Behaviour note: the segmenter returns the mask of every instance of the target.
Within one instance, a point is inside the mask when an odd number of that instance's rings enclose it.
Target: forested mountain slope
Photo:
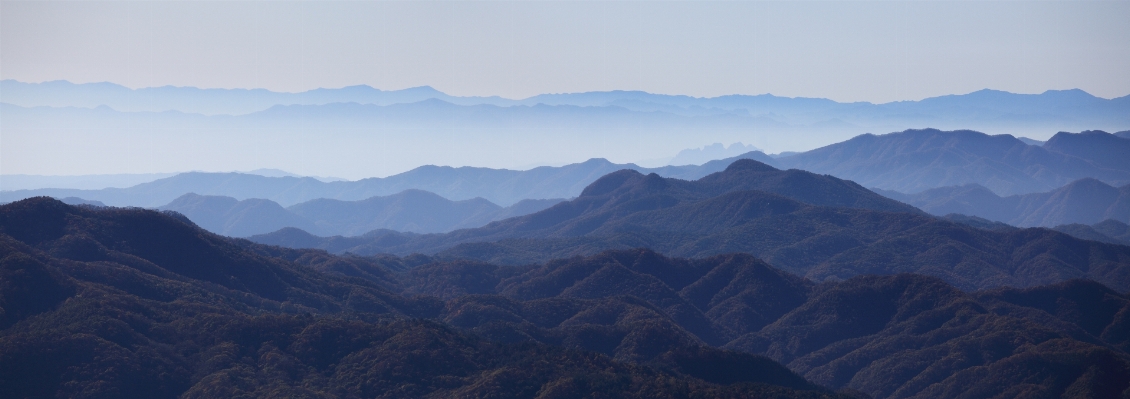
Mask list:
[[[735,398],[743,397],[830,398],[838,395],[810,383],[771,360],[750,354],[703,348],[662,346],[649,365],[616,361],[597,353],[536,343],[499,343],[422,318],[442,320],[448,305],[436,297],[402,295],[397,273],[370,259],[334,257],[319,251],[282,251],[210,234],[170,214],[135,209],[77,208],[43,197],[0,206],[0,391],[6,397],[43,397],[72,396],[173,398],[261,396],[312,397],[579,397],[598,392],[619,397],[676,397]],[[352,266],[366,269],[364,279],[319,270],[340,270]],[[745,367],[721,377],[702,366]]]
[[[408,254],[420,253],[509,264],[539,263],[550,259],[593,254],[606,250],[647,247],[669,256],[704,257],[733,252],[749,253],[783,269],[816,281],[843,279],[862,274],[893,274],[911,272],[939,277],[960,288],[968,290],[1006,285],[1021,287],[1053,283],[1074,278],[1090,278],[1120,290],[1130,289],[1130,248],[1076,239],[1066,234],[1039,229],[989,231],[922,214],[919,210],[880,196],[851,182],[795,170],[781,171],[752,160],[738,160],[725,171],[691,182],[625,171],[610,174],[591,184],[579,197],[534,214],[493,223],[480,228],[412,237],[389,233],[345,244],[341,239],[302,237],[294,229],[251,238],[257,242],[280,245],[301,242],[303,247],[333,248],[335,252]]]
[[[365,258],[267,246],[212,235],[170,214],[134,209],[72,207],[50,199],[34,199],[0,206],[0,294],[4,311],[0,328],[0,390],[13,396],[198,397],[265,395],[349,397],[575,397],[598,391],[619,397],[834,397],[830,389],[855,389],[877,398],[1001,396],[1119,397],[1130,387],[1128,348],[1130,298],[1094,282],[1074,281],[1022,290],[1009,288],[967,294],[935,278],[912,275],[866,276],[819,284],[780,271],[749,255],[733,254],[701,259],[668,258],[647,250],[614,251],[517,268],[462,260],[442,261],[422,256]],[[760,354],[788,365],[799,376]]]

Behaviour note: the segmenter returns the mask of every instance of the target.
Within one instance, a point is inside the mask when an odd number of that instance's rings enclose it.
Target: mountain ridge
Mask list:
[[[370,239],[304,238],[303,244],[326,249],[333,243],[336,252],[409,254],[414,253],[516,265],[544,262],[550,259],[592,255],[605,250],[647,247],[666,255],[698,258],[733,252],[750,253],[777,267],[817,281],[835,281],[862,274],[891,274],[911,272],[938,277],[962,289],[1048,284],[1068,278],[1090,278],[1120,289],[1130,289],[1130,248],[1080,240],[1051,230],[1031,229],[989,231],[929,216],[910,206],[883,197],[850,182],[796,170],[781,171],[753,160],[738,160],[725,170],[692,182],[624,170],[609,174],[591,184],[581,196],[533,214],[448,233],[408,237],[385,234]],[[272,234],[250,237],[255,242],[281,246],[296,232]]]
[[[0,201],[10,201],[37,196],[74,197],[100,201],[112,206],[134,206],[155,207],[164,205],[186,193],[230,196],[237,199],[265,198],[287,206],[314,199],[360,200],[375,196],[395,194],[407,189],[422,189],[456,201],[481,197],[500,205],[509,206],[525,199],[573,198],[588,184],[606,173],[625,168],[661,173],[666,176],[682,178],[696,178],[721,170],[735,159],[750,158],[769,161],[770,157],[760,152],[750,152],[733,158],[708,162],[702,165],[668,166],[656,168],[643,168],[633,164],[615,164],[601,158],[559,167],[538,167],[524,171],[470,167],[456,167],[427,165],[385,178],[371,178],[354,181],[323,182],[313,178],[282,177],[272,178],[247,174],[189,172],[123,189],[82,190],[62,189],[0,191]]]
[[[217,234],[238,237],[244,237],[267,233],[290,227],[322,235],[358,236],[375,230],[390,229],[412,233],[430,233],[445,232],[461,228],[478,227],[491,221],[528,214],[553,205],[562,200],[523,200],[509,207],[501,207],[481,198],[459,201],[451,201],[432,193],[420,190],[409,189],[389,196],[376,196],[356,201],[317,199],[296,204],[285,208],[270,200],[253,198],[241,200],[224,196],[204,196],[193,193],[186,194],[156,209],[180,212],[202,228]]]
[[[1022,227],[1052,227],[1065,224],[1095,224],[1110,218],[1125,223],[1130,221],[1130,184],[1115,187],[1092,178],[1083,178],[1051,191],[1003,197],[976,183],[961,186],[936,188],[913,194],[879,190],[881,194],[917,207],[938,216],[954,213],[974,216]]]
[[[1116,397],[1130,391],[1130,360],[1126,330],[1130,297],[1094,282],[1075,280],[1030,288],[964,292],[936,278],[916,275],[862,276],[816,284],[772,267],[748,254],[730,254],[701,259],[669,258],[645,249],[614,251],[514,268],[464,260],[438,261],[424,256],[394,257],[333,256],[320,251],[283,249],[212,235],[171,215],[148,210],[73,207],[43,197],[0,206],[0,286],[29,288],[0,290],[5,312],[0,319],[0,389],[23,396],[82,393],[115,396],[181,397],[268,395],[531,397],[541,392],[573,398],[597,391],[620,397],[654,397],[651,392],[703,397],[903,398],[1036,395],[1051,396]]]
[[[917,192],[933,188],[978,183],[1001,195],[1023,194],[1051,190],[1081,178],[1090,177],[1120,185],[1130,182],[1130,169],[1111,169],[1110,166],[1125,166],[1117,163],[1105,162],[1097,165],[1088,159],[1079,157],[1079,151],[1058,152],[1063,142],[1098,138],[1122,140],[1104,132],[1058,133],[1058,139],[1041,147],[1029,145],[1009,135],[990,135],[970,130],[947,132],[936,129],[912,130],[881,135],[865,135],[810,151],[776,159],[780,167],[795,167],[819,173],[827,173],[871,187],[902,192]],[[1124,145],[1114,151],[1130,152],[1130,146]]]

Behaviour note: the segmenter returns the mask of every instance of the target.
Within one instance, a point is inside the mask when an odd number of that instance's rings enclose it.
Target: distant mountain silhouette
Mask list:
[[[774,266],[816,281],[834,281],[861,274],[891,274],[911,272],[935,276],[965,290],[1009,285],[1021,287],[1052,283],[1071,278],[1090,278],[1120,290],[1130,289],[1130,281],[1123,274],[1130,266],[1130,248],[1078,240],[1062,233],[1039,229],[990,231],[925,215],[915,208],[883,197],[847,181],[796,170],[781,171],[752,160],[738,160],[726,170],[695,181],[674,180],[627,170],[606,175],[586,188],[581,196],[533,214],[451,233],[382,241],[370,240],[352,248],[337,247],[336,252],[409,254],[414,253],[435,254],[440,257],[467,258],[506,264],[526,264],[579,255],[590,255],[609,249],[647,247],[671,256],[703,257],[732,252],[745,252],[764,259]],[[283,242],[273,234],[250,237],[255,242],[278,244]],[[329,249],[329,239],[312,247]]]
[[[1016,396],[1018,392],[1036,396],[1119,397],[1130,389],[1130,343],[1125,332],[1130,297],[1093,282],[1077,280],[1026,289],[1005,288],[973,293],[963,292],[935,278],[914,275],[864,276],[819,285],[775,269],[747,254],[730,254],[701,259],[668,258],[647,250],[614,251],[517,268],[460,260],[441,262],[424,256],[394,257],[333,256],[317,250],[288,250],[213,235],[177,218],[176,214],[137,209],[72,207],[47,198],[34,198],[0,207],[0,376],[0,390],[16,397],[87,395],[106,397],[302,396],[413,397],[585,397],[597,393],[613,397],[795,398],[928,397]]]
[[[285,169],[297,164],[290,149],[299,142],[319,148],[310,154],[334,175],[365,169],[384,175],[423,164],[493,165],[510,167],[546,163],[558,164],[598,156],[614,159],[649,159],[701,144],[704,137],[719,143],[755,139],[779,147],[773,150],[816,148],[863,134],[899,131],[911,128],[968,129],[999,134],[1031,135],[1035,132],[1124,130],[1130,123],[1130,96],[1111,99],[1097,98],[1079,90],[1051,91],[1032,96],[985,90],[967,94],[882,104],[840,103],[825,99],[738,95],[704,98],[619,91],[544,95],[520,100],[452,97],[427,88],[409,89],[401,96],[368,87],[355,87],[288,94],[253,90],[203,90],[191,88],[114,89],[111,98],[82,94],[70,103],[72,85],[65,82],[28,84],[7,80],[0,83],[5,94],[1,105],[5,133],[33,137],[24,153],[39,152],[41,162],[96,162],[92,154],[114,157],[129,156],[126,148],[108,143],[150,143],[154,129],[174,129],[194,132],[191,139],[179,134],[168,138],[164,147],[149,147],[158,159],[170,159],[152,167],[199,162],[188,156],[230,158],[233,150],[268,143],[275,149],[261,154],[260,162]],[[385,132],[380,135],[350,135],[351,148],[372,147],[364,152],[335,148],[320,140],[324,132],[375,131]],[[1071,175],[1040,187],[1011,191],[985,185],[1003,195],[1047,190],[1085,176],[1116,183],[1099,175]],[[974,181],[948,181],[911,190],[909,185],[883,186],[852,176],[840,175],[866,185],[907,192]],[[287,132],[288,141],[263,132]],[[337,164],[344,156],[354,168]],[[483,196],[505,206],[505,200]],[[432,143],[445,143],[440,152]],[[60,137],[47,141],[47,133]],[[827,174],[831,169],[812,170]],[[220,110],[229,105],[233,112]]]
[[[214,233],[234,237],[242,237],[260,234],[264,231],[274,231],[287,227],[294,227],[317,232],[315,224],[309,220],[291,212],[272,201],[261,199],[248,199],[240,201],[230,197],[214,196],[201,196],[190,192],[157,209],[175,211],[183,214],[199,226]]]
[[[715,143],[711,145],[700,148],[694,148],[682,150],[667,163],[670,165],[700,165],[713,160],[725,159],[740,155],[748,152],[761,151],[751,145],[749,146],[739,143],[734,143],[727,147],[720,143]]]
[[[355,181],[324,182],[308,177],[268,177],[248,174],[191,172],[123,189],[83,190],[47,189],[8,191],[0,192],[0,201],[12,201],[36,196],[77,197],[100,201],[112,206],[132,206],[155,207],[162,206],[187,193],[224,196],[240,199],[259,198],[272,200],[285,207],[315,199],[329,199],[352,201],[378,196],[386,196],[412,189],[428,191],[456,201],[480,197],[503,206],[510,206],[527,199],[550,199],[575,197],[589,184],[605,174],[622,169],[632,169],[682,179],[695,179],[722,170],[734,160],[748,158],[765,162],[773,160],[762,152],[750,152],[736,157],[708,162],[702,165],[670,166],[655,168],[644,168],[631,164],[615,164],[603,159],[592,159],[585,162],[557,167],[539,167],[524,171],[468,167],[457,168],[428,165],[386,178],[372,178]]]
[[[101,207],[106,205],[98,201],[91,201],[80,198],[74,197],[66,197],[59,200],[69,205],[86,205],[97,206]]]
[[[1076,134],[1062,132],[1058,133],[1046,142],[1042,147],[1046,149],[1086,160],[1098,167],[1104,169],[1123,171],[1130,171],[1130,139],[1123,138],[1101,131],[1086,131]]]
[[[92,175],[58,176],[31,175],[21,174],[8,174],[0,175],[0,190],[6,191],[27,190],[50,188],[64,188],[88,190],[96,190],[111,187],[124,188],[168,177],[174,176],[174,173],[154,173],[150,174],[114,174]]]
[[[336,89],[319,89],[298,93],[281,93],[264,90],[222,89],[201,89],[190,87],[166,87],[131,89],[110,83],[74,84],[63,81],[34,83],[4,80],[0,82],[6,103],[27,107],[41,106],[93,108],[102,105],[118,110],[158,112],[172,110],[188,113],[240,115],[264,110],[276,105],[326,105],[338,103],[370,104],[383,106],[436,100],[463,106],[533,107],[538,105],[584,107],[599,115],[612,107],[640,113],[654,113],[691,117],[715,116],[768,118],[778,123],[795,125],[842,124],[877,128],[895,125],[978,128],[982,129],[999,126],[1025,127],[1054,125],[1051,129],[1074,130],[1108,126],[1123,127],[1130,121],[1125,112],[1130,108],[1130,96],[1108,100],[1095,97],[1081,90],[1053,90],[1031,95],[991,90],[929,98],[919,101],[904,101],[882,104],[860,103],[840,103],[820,98],[792,98],[769,95],[731,95],[708,98],[655,94],[639,91],[620,91],[544,94],[517,100],[509,100],[496,97],[452,97],[426,86],[394,91],[384,91],[367,86],[354,86]]]
[[[1124,141],[1107,133],[1091,132],[1078,134],[1060,133],[1042,147],[1031,146],[1009,135],[991,136],[973,131],[958,131],[948,132],[932,129],[878,135],[863,135],[850,140],[777,160],[780,166],[830,174],[857,182],[868,187],[912,193],[939,187],[979,184],[1002,196],[1046,191],[1060,187],[1072,181],[1088,177],[1119,185],[1130,183],[1130,166],[1116,159],[1130,159],[1130,140]],[[1105,152],[1094,152],[1093,158],[1088,151],[1106,146]]]
[[[435,98],[450,100],[455,99],[426,86],[392,91],[383,91],[367,86],[354,86],[337,89],[319,89],[298,93],[274,92],[262,89],[201,89],[193,87],[175,87],[171,86],[131,89],[109,82],[78,84],[63,81],[55,81],[39,83],[25,83],[13,80],[2,80],[0,86],[5,93],[4,101],[13,104],[28,106],[79,107],[91,108],[104,105],[120,111],[142,111],[157,112],[173,110],[187,113],[240,115],[259,111],[281,104],[321,104],[347,102],[379,104],[383,105],[414,102]],[[480,100],[490,102],[489,97]]]
[[[337,235],[355,236],[379,229],[389,229],[407,232],[426,233],[445,232],[461,228],[479,227],[492,221],[528,214],[550,207],[562,200],[526,200],[505,209],[480,198],[461,201],[451,201],[429,192],[418,190],[407,190],[397,194],[357,201],[345,201],[322,199],[308,201],[285,208],[270,200],[258,199],[237,200],[231,197],[186,194],[157,209],[175,211],[185,215],[196,224],[214,233],[236,237],[243,237],[272,232],[288,226],[327,236]]]
[[[1092,224],[1109,219],[1130,223],[1130,184],[1115,188],[1095,179],[1085,178],[1049,192],[1000,197],[984,187],[977,184],[932,189],[916,194],[908,194],[879,190],[882,195],[913,205],[934,215],[944,215],[952,213],[970,215],[1023,227],[1051,227],[1063,224]]]
[[[1083,239],[1122,245],[1130,246],[1130,226],[1123,222],[1109,219],[1089,226],[1077,223],[1061,225],[1054,227],[1055,230]]]

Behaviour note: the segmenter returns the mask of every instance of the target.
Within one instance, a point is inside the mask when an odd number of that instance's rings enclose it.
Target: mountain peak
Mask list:
[[[635,170],[627,169],[623,169],[603,176],[592,183],[585,188],[580,195],[581,197],[598,196],[607,194],[623,186],[631,180],[641,177],[643,175]]]
[[[746,158],[737,160],[732,163],[725,169],[725,173],[741,171],[768,172],[778,171],[780,170],[764,163],[751,159]]]

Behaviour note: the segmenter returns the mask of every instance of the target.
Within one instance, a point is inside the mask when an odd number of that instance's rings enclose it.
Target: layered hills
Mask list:
[[[186,113],[241,115],[265,110],[278,105],[328,105],[338,103],[352,103],[385,106],[435,100],[464,106],[487,105],[500,107],[533,106],[537,105],[587,107],[599,115],[601,107],[615,107],[638,112],[659,112],[683,116],[696,116],[740,113],[748,115],[767,116],[782,123],[805,124],[833,121],[860,126],[875,127],[880,124],[902,123],[939,126],[943,124],[1017,125],[1048,124],[1070,125],[1074,122],[1096,126],[1129,121],[1124,112],[1130,104],[1128,97],[1105,100],[1079,90],[1053,90],[1034,95],[1018,94],[992,90],[981,90],[972,93],[882,104],[864,103],[841,103],[821,98],[792,98],[769,95],[732,95],[709,98],[655,94],[638,91],[621,91],[543,94],[524,99],[512,100],[495,97],[460,97],[447,95],[430,87],[385,91],[366,86],[354,86],[335,89],[319,89],[298,93],[282,93],[263,90],[227,89],[200,89],[192,87],[163,87],[132,89],[110,83],[73,84],[65,81],[27,83],[4,79],[0,84],[4,91],[6,103],[27,107],[90,107],[107,106],[116,110],[158,112],[174,110]]]
[[[931,216],[905,204],[883,197],[849,181],[797,170],[782,171],[753,160],[737,160],[725,170],[692,182],[626,170],[606,175],[586,188],[578,197],[533,214],[495,222],[479,228],[422,236],[407,236],[390,233],[352,239],[314,237],[294,229],[250,238],[259,243],[321,248],[360,254],[435,254],[441,257],[468,258],[504,264],[540,263],[550,259],[595,254],[605,250],[647,247],[669,256],[704,257],[739,251],[760,257],[776,267],[818,281],[840,280],[863,274],[893,274],[911,272],[938,277],[965,290],[1003,286],[1025,287],[1087,277],[1120,290],[1130,289],[1130,248],[1082,240],[1052,230],[1028,229],[990,231]]]
[[[715,349],[666,350],[654,367],[616,361],[598,353],[533,343],[514,344],[498,343],[430,321],[445,313],[445,302],[434,297],[399,296],[395,273],[370,261],[329,256],[318,252],[272,253],[271,249],[212,235],[169,214],[140,210],[76,208],[48,199],[32,199],[0,207],[0,391],[11,397],[76,396],[125,397],[315,396],[320,397],[570,397],[597,392],[623,397],[656,397],[651,393],[727,398],[765,396],[818,398],[838,395],[810,383],[765,357]],[[717,382],[707,381],[700,365],[716,359],[728,364],[757,365]],[[368,267],[365,280],[317,270],[351,264]]]
[[[1119,221],[1109,219],[1092,225],[1076,223],[1068,224],[1057,226],[1054,229],[1082,239],[1097,241],[1130,246],[1130,225]]]
[[[615,164],[603,159],[592,159],[585,162],[556,167],[539,167],[524,171],[470,167],[457,168],[428,165],[386,178],[371,178],[354,181],[325,182],[309,177],[275,177],[238,173],[212,173],[190,172],[126,188],[110,188],[98,190],[53,189],[0,191],[0,201],[13,201],[34,196],[75,197],[99,201],[112,206],[160,207],[187,193],[230,197],[240,200],[254,198],[267,199],[286,207],[316,199],[330,199],[346,201],[364,200],[376,196],[387,196],[414,189],[428,191],[455,201],[481,198],[503,206],[511,206],[525,199],[550,199],[575,197],[586,186],[601,176],[622,169],[632,169],[682,179],[694,179],[722,170],[734,160],[746,158],[770,161],[770,157],[760,152],[751,152],[736,157],[708,162],[701,165],[668,166],[657,168],[643,168],[633,164]]]
[[[74,207],[44,197],[0,206],[0,390],[15,396],[196,397],[241,396],[434,397],[582,397],[594,392],[620,397],[798,397],[953,398],[978,396],[1117,397],[1129,394],[1130,366],[1127,343],[1130,297],[1093,282],[1073,280],[1046,286],[963,292],[936,278],[914,275],[863,276],[819,284],[781,271],[747,254],[730,254],[698,259],[668,258],[648,250],[614,251],[517,267],[462,260],[439,261],[425,256],[391,257],[334,256],[321,251],[284,249],[213,235],[183,220],[179,214],[138,209]]]
[[[92,164],[105,171],[129,170],[137,166],[124,160],[143,147],[154,170],[180,170],[204,167],[237,171],[257,164],[291,168],[316,163],[321,174],[359,178],[358,173],[385,176],[423,164],[477,165],[519,169],[528,165],[561,164],[599,156],[623,161],[651,159],[713,142],[748,142],[774,151],[811,149],[867,133],[900,131],[911,128],[970,129],[1044,139],[1050,132],[1100,129],[1119,131],[1130,125],[1130,97],[1105,100],[1077,90],[1051,91],[1037,95],[1021,95],[987,90],[961,95],[886,104],[842,103],[824,99],[775,97],[771,95],[698,98],[623,91],[543,95],[515,101],[450,97],[424,87],[402,96],[362,86],[296,94],[181,88],[113,89],[127,94],[72,94],[65,82],[34,84],[4,81],[4,102],[0,104],[4,132],[22,138],[5,146],[4,158],[17,164]],[[241,161],[201,164],[199,159],[236,159],[258,148],[255,163]],[[1026,192],[1047,190],[1084,176],[1076,176]],[[168,132],[153,146],[153,131]],[[878,187],[916,193],[903,187]],[[326,140],[325,132],[333,132],[333,140]],[[246,100],[263,94],[264,100]],[[839,176],[865,183],[854,176]],[[132,143],[127,147],[108,143]]]
[[[479,197],[506,207],[525,199],[572,198],[600,176],[622,169],[630,169],[662,176],[691,180],[722,170],[736,159],[753,159],[780,168],[793,168],[828,174],[897,195],[939,188],[980,185],[1000,197],[1052,191],[1080,179],[1094,179],[1116,187],[1130,183],[1130,167],[1120,159],[1130,159],[1129,140],[1102,132],[1060,133],[1038,147],[1007,135],[990,136],[979,132],[925,129],[880,135],[863,135],[847,141],[803,153],[772,157],[758,151],[702,164],[646,168],[633,164],[616,164],[601,158],[559,167],[539,167],[524,171],[469,167],[454,168],[429,165],[384,178],[326,182],[317,179],[288,176],[270,177],[237,173],[186,173],[130,187],[95,190],[57,189],[9,190],[0,192],[0,201],[13,201],[34,196],[75,197],[98,201],[114,206],[160,207],[187,193],[233,197],[240,200],[252,198],[268,199],[287,207],[298,203],[321,198],[348,201],[391,195],[410,189],[429,191],[456,201]]]
[[[864,186],[907,193],[915,193],[934,188],[979,184],[1000,195],[1010,195],[1049,191],[1083,178],[1091,178],[1119,186],[1130,183],[1130,166],[1123,160],[1130,159],[1130,141],[1104,132],[1059,133],[1042,146],[1029,145],[1009,135],[989,135],[969,130],[948,132],[934,129],[923,129],[880,135],[861,135],[850,140],[776,160],[776,165],[829,174],[854,181]]]
[[[974,216],[1022,227],[1052,227],[1064,224],[1093,224],[1110,219],[1130,223],[1130,184],[1114,187],[1096,179],[1086,178],[1078,180],[1052,191],[1002,197],[985,187],[977,184],[931,189],[915,194],[908,194],[879,190],[884,195],[917,207],[932,214],[943,215],[954,213]]]
[[[387,229],[405,232],[424,233],[445,232],[461,228],[479,227],[495,220],[524,215],[547,208],[562,200],[525,200],[504,208],[481,198],[459,201],[451,201],[432,193],[420,190],[406,190],[390,196],[380,196],[358,201],[345,201],[325,199],[312,200],[284,208],[273,201],[262,199],[237,200],[230,197],[186,194],[157,209],[179,212],[206,230],[227,236],[242,237],[267,233],[289,227],[323,235],[357,236],[374,230]]]

